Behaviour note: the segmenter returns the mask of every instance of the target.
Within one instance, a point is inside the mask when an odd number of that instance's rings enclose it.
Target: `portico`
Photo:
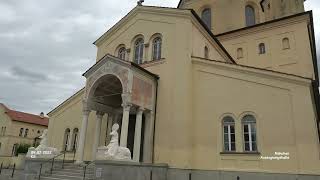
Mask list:
[[[98,147],[103,146],[99,143],[101,132],[101,125],[103,120],[103,116],[107,116],[107,131],[106,144],[110,141],[110,134],[112,125],[118,123],[121,127],[119,132],[120,146],[128,148],[131,152],[133,161],[140,162],[152,162],[154,126],[154,115],[156,100],[156,90],[158,77],[133,63],[119,59],[110,55],[107,55],[99,61],[87,71],[83,74],[86,78],[85,95],[83,101],[83,116],[80,134],[77,161],[79,163],[83,162],[84,150],[86,144],[85,139],[87,131],[89,114],[95,111],[96,118],[92,151],[92,159],[95,160]]]

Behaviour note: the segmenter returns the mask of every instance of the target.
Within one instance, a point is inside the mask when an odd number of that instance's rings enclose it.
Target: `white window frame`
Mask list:
[[[259,51],[259,53],[260,55],[265,54],[266,54],[266,47],[265,43],[259,43],[258,47]]]
[[[139,38],[135,41],[134,48],[135,46],[134,51],[134,62],[138,64],[142,64],[143,60],[144,52],[144,42],[143,38]],[[138,52],[137,50],[138,47]]]
[[[152,57],[153,55],[152,59],[155,60],[159,60],[161,59],[162,43],[162,38],[160,37],[156,37],[155,39],[154,37],[153,44],[153,50]]]
[[[228,116],[224,117],[222,122],[223,134],[223,151],[226,152],[234,152],[236,151],[236,138],[235,141],[233,142],[232,141],[232,134],[234,134],[234,136],[236,136],[235,129],[235,123],[234,118],[230,117],[231,116]],[[232,119],[232,122],[226,122],[227,117]],[[225,134],[229,135],[228,136],[228,142],[225,141]],[[232,133],[231,132],[231,127],[232,125],[234,129],[234,133]],[[235,144],[235,147],[233,151],[232,147],[232,143],[233,143]],[[228,149],[225,149],[225,144],[227,143],[228,145]],[[228,128],[227,130],[229,131],[225,132],[224,130],[226,126]]]
[[[118,51],[118,58],[124,60],[125,60],[126,56],[126,48],[124,47],[120,47]]]
[[[254,116],[250,115],[247,115],[243,117],[242,122],[243,134],[242,132],[243,138],[243,148],[245,152],[256,152],[258,151],[257,138],[257,133],[256,118]],[[245,130],[245,126],[248,126],[248,131],[247,133],[249,137],[249,141],[246,141],[245,138],[245,134],[246,134]],[[255,141],[252,141],[252,136],[253,134],[252,129],[255,128],[255,132],[254,132],[256,139]],[[247,120],[246,122],[245,118],[248,116],[252,116],[254,119],[254,121]],[[246,150],[246,143],[249,143],[249,150]],[[255,145],[256,149],[253,149],[253,143],[255,143]]]

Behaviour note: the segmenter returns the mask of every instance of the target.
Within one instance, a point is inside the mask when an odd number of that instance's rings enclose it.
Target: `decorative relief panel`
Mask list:
[[[122,86],[124,92],[128,92],[129,91],[128,82],[129,81],[128,78],[129,71],[127,68],[115,63],[111,62],[112,61],[108,61],[98,69],[89,77],[88,77],[86,85],[86,96],[88,97],[89,94],[94,84],[97,80],[105,75],[109,74],[117,76],[120,80],[122,84],[123,88]]]
[[[151,83],[144,80],[136,76],[133,77],[132,96],[132,103],[133,103],[141,107],[152,109],[153,93],[154,92]]]

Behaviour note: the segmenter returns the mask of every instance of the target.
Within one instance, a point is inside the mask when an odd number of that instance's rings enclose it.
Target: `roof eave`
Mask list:
[[[236,62],[231,56],[221,43],[212,32],[205,24],[193,9],[190,9],[190,10],[192,14],[197,20],[201,25],[207,32],[211,37],[218,45],[225,54],[229,59],[232,63],[237,64]]]

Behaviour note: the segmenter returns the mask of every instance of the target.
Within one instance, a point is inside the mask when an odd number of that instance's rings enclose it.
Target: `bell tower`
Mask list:
[[[304,0],[180,0],[178,8],[187,9],[193,9],[199,16],[214,34],[217,34],[261,23],[272,20],[277,19],[299,13],[304,12]]]
[[[304,1],[306,0],[262,0],[261,3],[260,3],[263,9],[265,16],[265,20],[267,21],[284,17],[299,13],[304,12]]]
[[[254,25],[263,21],[263,17],[261,17],[263,14],[262,9],[260,5],[260,0],[181,0],[177,8],[189,9],[193,9],[210,28],[214,34],[217,34],[245,27],[246,25],[245,9],[248,4],[252,7],[254,16]]]

